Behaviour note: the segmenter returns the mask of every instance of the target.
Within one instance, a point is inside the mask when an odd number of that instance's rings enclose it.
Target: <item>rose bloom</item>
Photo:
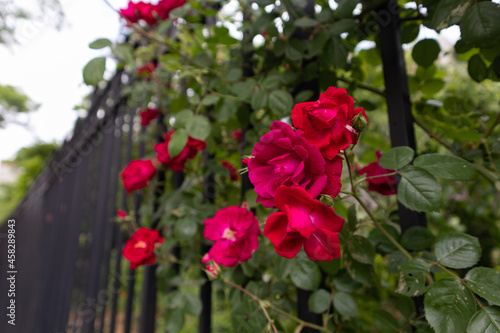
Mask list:
[[[157,64],[154,62],[150,62],[145,65],[138,68],[137,71],[137,75],[147,78],[151,77],[153,73],[157,67]]]
[[[209,240],[216,242],[204,257],[202,263],[212,260],[216,263],[228,267],[234,267],[240,262],[244,262],[250,259],[253,253],[258,247],[258,236],[260,232],[258,221],[255,217],[252,212],[244,208],[236,206],[231,206],[217,211],[214,217],[204,221],[204,237]]]
[[[293,259],[303,246],[306,254],[310,260],[317,261],[329,261],[340,256],[339,234],[343,229],[344,219],[335,214],[333,209],[312,198],[309,193],[302,188],[280,186],[276,192],[275,203],[280,212],[276,212],[270,215],[266,222],[264,232],[264,236],[268,237],[271,242],[275,247],[275,251],[282,257]]]
[[[157,230],[152,230],[142,227],[136,231],[126,243],[122,253],[125,258],[129,260],[131,269],[135,269],[139,266],[144,265],[153,264],[156,258],[154,252],[155,244],[163,244],[163,239]]]
[[[239,129],[231,132],[231,137],[235,139],[240,143],[242,142],[242,130],[240,127]]]
[[[170,157],[168,150],[168,144],[170,140],[171,136],[175,131],[169,131],[165,136],[165,142],[159,143],[154,146],[154,149],[157,153],[157,159],[161,162],[167,167],[171,168],[175,171],[183,171],[187,159],[192,159],[196,156],[198,151],[203,150],[206,146],[206,142],[188,136],[188,141],[186,145],[183,149],[180,154],[173,158]]]
[[[255,144],[252,153],[253,158],[248,160],[249,179],[254,184],[257,195],[257,202],[261,202],[266,207],[275,206],[274,200],[276,190],[280,185],[291,186],[297,186],[305,189],[312,197],[316,197],[320,194],[326,194],[336,197],[341,189],[342,157],[337,157],[332,160],[325,160],[318,148],[306,140],[301,130],[293,131],[290,125],[275,120],[270,127],[271,131],[262,136],[259,142]]]
[[[230,177],[231,181],[235,182],[238,181],[239,178],[238,173],[236,169],[230,162],[223,160],[221,164],[222,164],[222,166],[226,168],[230,175]]]
[[[392,195],[397,193],[396,188],[396,183],[395,176],[394,175],[390,176],[380,177],[364,180],[368,183],[368,190],[377,192],[383,195]],[[382,155],[380,151],[376,151],[377,161],[373,162],[362,168],[357,171],[358,174],[365,174],[369,177],[378,176],[390,173],[395,170],[389,170],[384,168],[379,165],[379,160]]]
[[[171,10],[172,10],[181,6],[185,4],[186,0],[160,0],[154,9],[157,15],[163,20],[168,19]]]
[[[346,89],[341,88],[329,87],[326,92],[320,95],[319,101],[313,102],[307,102],[296,104],[292,111],[291,115],[293,124],[296,128],[304,130],[304,135],[308,142],[318,147],[323,155],[327,159],[333,159],[342,150],[346,148],[351,144],[357,144],[358,133],[352,126],[352,121],[355,116],[361,114],[368,121],[366,114],[363,108],[354,108],[354,102],[352,97],[347,95]]]
[[[123,218],[127,217],[127,213],[124,210],[118,209],[117,212],[118,217]]]
[[[155,119],[160,115],[160,111],[157,109],[148,108],[147,110],[141,110],[140,109],[139,114],[141,118],[141,125],[143,126],[147,126],[151,121]]]
[[[139,16],[137,15],[136,8],[136,4],[131,1],[129,1],[127,8],[119,10],[120,14],[129,21],[131,22],[129,23],[137,23],[139,20]]]
[[[129,195],[133,191],[147,186],[148,181],[152,179],[156,172],[156,169],[151,160],[133,160],[124,169],[121,174],[123,184]]]

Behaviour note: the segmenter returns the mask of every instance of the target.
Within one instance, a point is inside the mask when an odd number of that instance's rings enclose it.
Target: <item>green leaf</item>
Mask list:
[[[362,263],[358,261],[353,259],[351,255],[345,250],[344,260],[344,264],[347,270],[350,275],[354,280],[363,284],[364,285],[369,286],[373,281],[373,269],[371,265]]]
[[[444,87],[445,83],[442,79],[439,79],[436,78],[425,81],[421,87],[421,90],[425,97],[431,98]]]
[[[340,18],[344,18],[349,17],[352,15],[353,11],[359,2],[359,0],[344,0],[337,2],[339,5],[336,10],[336,16]]]
[[[188,140],[188,136],[187,132],[183,129],[178,129],[171,135],[170,140],[168,144],[168,151],[171,158],[174,158],[179,155],[186,145]]]
[[[354,298],[350,295],[344,292],[338,292],[334,294],[333,302],[334,308],[337,312],[343,316],[348,317],[356,317],[358,314],[358,307],[356,302]]]
[[[412,297],[416,296],[421,295],[426,292],[428,288],[425,277],[425,272],[429,270],[431,264],[421,259],[412,259],[401,266],[399,281],[396,291],[401,294]]]
[[[367,264],[373,265],[375,256],[375,249],[371,243],[365,238],[361,236],[357,235],[353,235],[353,236],[349,238],[347,243],[347,247],[353,259],[362,263]]]
[[[186,125],[186,129],[188,134],[195,139],[204,140],[208,137],[211,131],[211,125],[207,117],[202,115],[195,115]]]
[[[262,82],[261,87],[262,85],[263,90],[274,90],[279,88],[281,84],[281,76],[276,74],[274,74],[267,76]]]
[[[133,62],[134,60],[134,53],[131,45],[127,43],[128,44],[119,44],[113,47],[112,48],[112,53],[117,57],[123,61],[129,63]]]
[[[442,189],[441,186],[431,174],[425,170],[421,168],[413,166],[407,166],[400,170],[401,179],[398,186],[397,193],[398,200],[411,210],[418,211],[426,211],[437,210],[440,202]]]
[[[313,262],[304,260],[297,260],[295,266],[290,274],[291,279],[295,286],[303,289],[312,291],[317,289],[321,281],[321,272],[317,265]]]
[[[386,152],[382,155],[379,161],[380,166],[386,169],[392,170],[396,170],[400,169],[405,166],[412,161],[414,156],[414,152],[412,148],[404,146],[400,146],[402,147],[397,147],[393,148]]]
[[[484,298],[500,306],[500,272],[495,270],[491,268],[481,267],[475,267],[469,271],[465,277],[465,280],[467,284],[475,293]]]
[[[169,309],[165,318],[165,330],[169,332],[170,333],[175,333],[180,331],[184,325],[184,314],[182,310],[178,308],[175,309],[170,310]]]
[[[207,106],[215,104],[219,101],[220,97],[216,95],[213,95],[209,94],[204,97],[201,102],[202,105]]]
[[[430,230],[424,227],[418,226],[414,226],[406,230],[401,239],[401,245],[410,250],[424,250],[431,247],[435,241],[435,237]]]
[[[439,31],[453,25],[458,24],[466,11],[473,1],[469,0],[443,0],[438,3],[436,8],[432,17],[432,26],[435,30]]]
[[[237,82],[230,87],[232,91],[239,99],[244,100],[245,100],[250,97],[252,93],[253,85],[251,84],[247,81],[243,82]]]
[[[478,311],[473,317],[470,322],[467,328],[467,333],[500,333],[500,307],[496,306],[486,306]]]
[[[353,292],[357,290],[362,287],[362,285],[353,279],[347,271],[348,270],[341,270],[332,279],[337,290],[345,292]]]
[[[330,25],[329,29],[327,30],[329,31],[331,35],[335,35],[339,36],[341,34],[345,32],[347,32],[354,28],[359,23],[354,19],[342,19]]]
[[[492,46],[496,44],[500,38],[500,22],[498,19],[500,16],[500,6],[490,1],[486,1],[482,2],[478,2],[467,9],[460,23],[461,36],[463,40],[475,46],[484,47]]]
[[[326,262],[322,261],[318,262],[319,265],[322,271],[326,272],[328,275],[335,276],[338,272],[340,269],[341,264],[341,260],[333,260]]]
[[[445,234],[439,237],[435,245],[435,254],[439,263],[445,266],[458,269],[470,267],[474,265],[479,261],[481,253],[481,248],[477,238],[463,233],[454,232]]]
[[[409,43],[416,39],[419,33],[420,29],[420,24],[418,23],[408,23],[402,25],[401,36],[401,43]]]
[[[234,329],[233,332],[251,333],[256,332],[262,332],[266,326],[268,322],[257,303],[258,302],[251,301],[248,297],[244,297],[243,301],[235,303],[232,308],[231,315],[231,319],[232,325]]]
[[[97,85],[103,78],[103,75],[105,70],[106,58],[104,57],[99,57],[91,60],[86,64],[83,70],[83,77],[85,84],[93,86]]]
[[[267,106],[269,96],[268,92],[264,90],[260,90],[252,95],[251,104],[253,110],[259,110]]]
[[[378,309],[374,311],[373,316],[375,326],[378,328],[380,332],[387,333],[395,333],[399,332],[400,327],[396,319],[388,312],[384,310],[383,310]]]
[[[197,231],[198,228],[196,222],[195,222],[190,219],[182,219],[178,221],[177,221],[174,226],[174,233],[177,240],[184,241],[191,240],[195,235]]]
[[[329,35],[327,31],[321,31],[314,35],[312,40],[310,44],[309,45],[309,56],[313,56],[323,49],[323,47],[328,39]]]
[[[109,39],[103,38],[99,39],[98,39],[93,42],[89,44],[89,48],[94,49],[101,49],[108,46],[112,45],[112,43]]]
[[[312,27],[318,24],[318,21],[307,16],[304,16],[294,21],[296,27],[304,27],[302,28]]]
[[[431,66],[438,57],[441,49],[438,43],[435,39],[422,39],[414,46],[412,52],[412,56],[416,63],[421,66],[426,67]]]
[[[273,90],[269,96],[269,100],[268,104],[270,109],[278,114],[285,114],[290,113],[293,107],[293,98],[289,92],[282,90]]]
[[[226,79],[231,82],[235,82],[239,80],[243,75],[243,73],[242,69],[238,68],[231,68],[226,75]]]
[[[485,63],[482,58],[479,54],[475,54],[469,59],[468,64],[468,72],[470,76],[474,81],[479,82],[483,81],[484,80],[488,77],[488,69]]]
[[[468,180],[473,178],[476,173],[475,167],[465,160],[457,156],[442,154],[425,154],[417,157],[414,162],[414,165],[425,169],[436,177],[447,179],[462,180]]]
[[[324,312],[329,308],[330,304],[330,293],[327,291],[323,289],[319,289],[315,291],[314,291],[309,298],[308,303],[309,311],[315,313],[320,313]]]
[[[184,307],[184,311],[189,314],[193,316],[197,316],[201,313],[202,309],[203,306],[199,297],[195,295],[191,294],[185,294],[184,296],[185,300]]]
[[[426,294],[424,300],[426,319],[436,332],[445,333],[450,333],[465,332],[469,322],[476,311],[474,296],[470,290],[463,285],[458,279],[452,278],[444,278],[434,283],[430,288]]]
[[[193,118],[194,115],[192,111],[188,109],[184,109],[175,115],[175,120],[174,127],[179,129],[180,128],[185,128],[189,120]]]
[[[301,51],[297,49],[293,46],[291,44],[287,44],[285,48],[285,53],[286,57],[293,61],[299,61],[301,60],[303,55]]]
[[[312,90],[306,90],[299,92],[295,97],[295,102],[298,103],[305,102],[310,100],[314,93]]]

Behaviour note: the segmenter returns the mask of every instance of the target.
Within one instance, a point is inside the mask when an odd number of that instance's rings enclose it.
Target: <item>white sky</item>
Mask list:
[[[0,130],[0,160],[11,159],[17,150],[33,143],[37,140],[61,142],[72,130],[77,114],[73,107],[81,103],[83,97],[93,89],[84,85],[81,72],[84,66],[90,59],[105,54],[108,50],[93,50],[88,48],[88,44],[98,38],[108,38],[113,41],[118,38],[121,26],[119,16],[109,8],[103,0],[61,0],[65,16],[65,24],[60,31],[40,22],[27,22],[21,25],[17,35],[20,45],[15,45],[10,49],[0,45],[0,84],[17,86],[35,102],[41,104],[39,110],[30,114],[30,129],[11,124]],[[126,7],[128,0],[109,0],[115,9]],[[458,37],[458,33],[454,27],[448,31],[452,44]],[[37,12],[36,0],[25,0],[25,4],[31,4],[32,12]],[[428,35],[429,31],[422,30],[418,38],[434,37],[435,33]],[[46,21],[53,21],[49,16]],[[108,70],[114,71],[111,65]]]
[[[17,150],[33,143],[38,139],[45,141],[55,140],[61,142],[70,133],[77,116],[77,111],[73,110],[92,89],[84,84],[81,72],[86,63],[92,58],[105,54],[106,50],[93,50],[88,48],[88,44],[98,38],[105,37],[113,41],[118,38],[120,30],[120,18],[101,0],[61,0],[65,16],[64,25],[60,31],[42,22],[28,22],[20,25],[17,37],[20,43],[8,49],[0,44],[0,84],[8,84],[18,87],[35,102],[41,104],[39,110],[30,114],[30,131],[16,125],[9,125],[0,130],[0,160],[11,159]],[[127,6],[127,0],[110,0],[115,9]],[[31,0],[26,3],[33,3],[31,11],[35,13],[39,11],[35,0]],[[46,21],[50,22],[53,18],[47,17]]]

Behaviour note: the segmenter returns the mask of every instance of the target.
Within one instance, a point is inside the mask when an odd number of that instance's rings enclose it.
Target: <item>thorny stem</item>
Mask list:
[[[371,86],[361,83],[356,82],[356,87],[372,92],[379,95],[383,97],[385,97],[385,91],[381,90]],[[337,81],[338,80],[349,84],[354,82],[356,81],[352,80],[342,77],[338,76],[336,76]]]
[[[374,176],[364,177],[353,183],[355,184],[352,185],[357,186],[362,182],[365,180],[370,179],[385,177],[393,176],[399,173],[396,171],[393,172],[381,175],[378,175]]]
[[[265,304],[261,299],[250,292],[244,288],[230,281],[226,280],[221,281],[239,290],[258,302],[264,314],[269,322],[275,333],[279,333],[278,332],[269,315],[269,314],[265,308],[266,305],[273,310],[280,313],[285,316],[299,323],[303,326],[307,326],[324,332],[329,332],[328,330],[322,327],[302,320],[266,302]]]

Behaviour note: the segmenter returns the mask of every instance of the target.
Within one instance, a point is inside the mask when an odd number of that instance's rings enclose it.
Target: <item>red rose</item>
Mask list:
[[[231,136],[235,139],[240,143],[242,142],[242,130],[240,127],[238,130],[234,131],[232,131]]]
[[[239,178],[238,173],[235,167],[229,162],[224,160],[221,164],[222,164],[222,166],[226,168],[230,175],[230,177],[231,181],[235,182],[238,181]]]
[[[157,64],[154,62],[150,62],[145,65],[138,68],[137,71],[137,75],[147,78],[151,77],[153,73],[157,67]]]
[[[140,2],[136,4],[136,10],[138,11],[140,19],[144,20],[147,24],[151,25],[155,25],[157,23],[157,19],[153,16],[153,11],[155,7],[156,6],[150,3],[145,3],[141,1]]]
[[[160,0],[154,9],[159,17],[163,20],[168,19],[169,15],[172,10],[181,6],[187,1],[185,0]]]
[[[139,18],[136,11],[136,4],[131,1],[128,4],[127,8],[123,9],[120,9],[119,11],[122,16],[132,23],[137,23],[139,20]]]
[[[262,136],[259,142],[255,144],[252,152],[253,158],[248,160],[249,179],[254,184],[257,195],[257,202],[261,202],[266,207],[275,206],[275,191],[280,185],[291,186],[297,186],[305,189],[313,198],[321,194],[327,194],[334,197],[338,195],[341,188],[342,158],[338,157],[332,160],[325,160],[318,148],[306,140],[301,130],[294,131],[290,125],[275,120],[270,127],[271,131]]]
[[[390,176],[380,177],[364,180],[368,183],[368,190],[377,192],[383,195],[392,195],[397,193],[396,188],[396,183],[395,176],[394,175]],[[379,164],[379,160],[382,155],[380,151],[376,151],[377,161],[373,162],[362,168],[357,171],[358,174],[365,174],[369,177],[378,176],[390,173],[394,171],[383,168]]]
[[[266,222],[264,232],[264,236],[268,237],[278,254],[286,258],[294,258],[303,246],[306,253],[309,259],[315,261],[329,261],[340,256],[339,234],[343,229],[344,219],[335,214],[333,209],[312,198],[308,192],[302,188],[298,187],[291,187],[281,186],[276,191],[275,201],[276,207],[282,211],[276,212],[270,215]]]
[[[118,217],[123,218],[127,217],[127,213],[124,210],[118,209],[117,212]]]
[[[122,253],[124,257],[130,261],[130,267],[135,270],[138,266],[152,264],[155,262],[154,248],[156,243],[161,244],[163,243],[163,239],[157,230],[152,230],[142,227],[136,231],[126,243]]]
[[[121,174],[123,184],[129,195],[133,191],[147,186],[148,181],[152,179],[156,172],[156,169],[153,164],[151,160],[133,160],[124,169]]]
[[[188,141],[186,145],[183,149],[180,154],[173,158],[170,157],[168,150],[168,145],[171,135],[176,131],[171,131],[165,135],[165,142],[159,143],[154,146],[154,148],[157,153],[157,159],[161,162],[167,167],[171,168],[175,171],[182,171],[187,160],[188,159],[193,159],[196,155],[198,151],[203,150],[206,146],[206,142],[188,136]]]
[[[148,108],[147,110],[141,110],[140,109],[139,114],[141,118],[141,125],[143,126],[147,126],[151,121],[155,119],[160,115],[160,111],[157,109]]]
[[[240,262],[244,262],[250,259],[253,253],[258,247],[258,236],[260,232],[258,221],[255,217],[252,212],[244,208],[236,206],[231,206],[217,211],[214,217],[204,221],[204,237],[209,240],[216,242],[202,260],[202,263],[206,263],[211,260],[220,265],[228,267],[234,267]]]
[[[304,136],[310,143],[318,147],[323,155],[327,159],[333,159],[342,150],[346,148],[351,144],[357,144],[358,133],[353,127],[352,119],[360,113],[368,122],[364,108],[354,108],[354,102],[352,97],[347,95],[346,89],[341,88],[329,87],[324,94],[320,95],[319,101],[315,102],[306,102],[297,104],[293,109],[291,115],[293,123],[296,128],[304,130]]]

